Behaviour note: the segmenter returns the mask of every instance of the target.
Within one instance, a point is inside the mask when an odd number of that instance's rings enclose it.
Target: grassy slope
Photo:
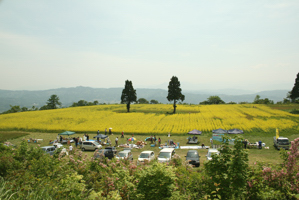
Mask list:
[[[264,149],[260,150],[256,149],[249,149],[249,159],[251,165],[256,161],[264,161],[262,162],[277,164],[281,162],[279,151],[273,148],[273,136],[275,136],[275,132],[271,133],[264,133],[257,131],[258,132],[246,133],[242,136],[247,139],[252,143],[260,140],[270,147],[270,150]],[[0,136],[4,137],[14,144],[18,145],[22,139],[32,138],[41,139],[45,140],[39,145],[43,146],[48,145],[50,140],[54,140],[58,134],[52,133],[30,132],[28,135],[17,138],[16,139],[16,135],[20,136],[27,133],[21,132],[9,132],[1,131]],[[152,147],[148,144],[142,149],[133,149],[134,160],[136,160],[141,151],[146,150],[153,150],[157,155],[160,151],[158,147]],[[285,136],[292,140],[299,137],[299,134],[297,130],[285,130],[279,133],[281,136]],[[179,142],[181,146],[186,145],[188,134],[182,135],[176,135],[171,137],[175,142]],[[204,133],[203,135],[199,136],[200,144],[210,145],[210,139],[213,133]],[[291,110],[295,108],[299,108],[299,105],[281,105],[283,106],[272,105],[271,107],[281,110]],[[112,142],[118,136],[120,139],[118,144],[122,144],[126,143],[126,138],[132,136],[125,133],[125,139],[120,138],[120,134],[113,135],[109,136]],[[205,160],[205,156],[208,150],[203,149],[198,151],[201,157],[201,166]],[[188,150],[179,149],[175,152],[183,158],[186,154]],[[145,138],[150,136],[150,133],[143,135],[135,135],[136,139],[144,141]],[[162,142],[165,143],[169,138],[165,135],[160,135]],[[74,137],[82,137],[82,134],[75,134]],[[92,156],[94,152],[85,152],[90,156]],[[91,138],[96,135],[96,133],[92,134],[91,132],[90,137]],[[35,146],[38,144],[29,144]],[[11,138],[7,137],[11,135]],[[119,147],[118,150],[122,150]]]
[[[30,135],[28,133],[24,132],[0,132],[0,144],[1,142],[5,142],[5,141],[14,139],[26,136],[26,135]]]

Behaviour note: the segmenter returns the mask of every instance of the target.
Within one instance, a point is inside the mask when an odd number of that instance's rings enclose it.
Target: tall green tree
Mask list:
[[[185,96],[181,93],[180,83],[177,77],[175,76],[173,76],[170,81],[169,84],[168,89],[168,93],[167,100],[170,101],[174,101],[173,105],[174,109],[173,113],[176,113],[176,105],[177,101],[183,101],[185,100]]]
[[[290,93],[290,97],[292,101],[293,102],[297,101],[295,100],[299,98],[299,74],[298,72],[296,79],[295,78],[295,83],[293,88],[291,92]]]
[[[125,87],[122,92],[121,98],[121,102],[122,104],[126,104],[127,106],[127,112],[130,112],[130,104],[134,102],[137,102],[137,99],[136,90],[133,88],[132,81],[126,80],[125,83]]]
[[[47,108],[50,109],[56,109],[57,107],[57,105],[61,105],[61,101],[60,103],[59,98],[57,95],[53,94],[48,100],[47,103]]]
[[[260,102],[260,95],[256,95],[256,96],[253,103],[255,104],[259,104]]]

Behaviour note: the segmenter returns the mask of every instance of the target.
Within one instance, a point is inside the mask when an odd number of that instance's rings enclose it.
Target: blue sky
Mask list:
[[[283,89],[291,90],[294,84],[296,75],[299,71],[299,1],[278,1],[274,0],[262,1],[202,1],[198,0],[184,1],[170,0],[160,1],[124,1],[90,0],[86,1],[68,0],[61,1],[31,0],[26,1],[18,0],[0,0],[0,89],[17,90],[23,89],[30,90],[38,90],[65,87],[87,86],[97,88],[124,87],[125,80],[132,80],[134,88],[156,88],[161,87],[166,89],[172,76],[178,76],[183,90],[210,90],[231,88],[255,91]]]

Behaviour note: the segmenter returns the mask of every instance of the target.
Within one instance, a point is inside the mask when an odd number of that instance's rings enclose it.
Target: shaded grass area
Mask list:
[[[275,131],[271,134],[258,134],[254,135],[249,133],[242,134],[243,139],[248,139],[250,143],[254,143],[260,140],[270,149],[248,149],[249,160],[249,164],[252,165],[257,161],[268,163],[276,164],[280,164],[282,161],[280,157],[280,151],[276,150],[273,146],[273,138],[275,135]],[[55,140],[57,136],[57,133],[27,132],[29,133],[21,132],[0,132],[0,135],[8,135],[12,134],[8,141],[15,145],[19,145],[23,139],[27,139],[31,138],[36,139],[43,139],[43,142],[39,144],[41,146],[45,146],[49,145],[50,140]],[[178,143],[182,146],[195,146],[203,144],[210,147],[210,138],[212,137],[212,133],[203,133],[202,135],[198,136],[199,144],[187,144],[187,139],[189,136],[188,134],[182,135],[171,135],[170,138],[166,135],[155,136],[158,138],[156,139],[161,138],[162,143],[168,142],[169,139],[171,139],[176,143]],[[135,163],[137,161],[138,157],[142,151],[149,150],[154,151],[157,157],[160,151],[159,146],[153,147],[150,146],[151,142],[147,142],[144,148],[140,149],[133,149],[132,152]],[[119,134],[108,135],[111,141],[113,146],[115,139],[117,136],[119,139],[119,144],[127,144],[127,139],[133,136],[125,133],[125,138],[121,138]],[[197,149],[198,152],[201,157],[200,160],[200,165],[202,166],[206,160],[206,155],[209,149]],[[180,156],[182,160],[186,159],[185,157],[189,149],[176,149],[176,154]],[[299,137],[299,133],[293,132],[287,135],[281,134],[279,135],[288,137],[292,141]],[[134,137],[139,141],[145,141],[146,138],[151,136],[150,134],[142,135],[138,135],[134,134]],[[95,151],[86,151],[83,153],[88,155],[88,157],[92,157]],[[83,137],[83,133],[77,133],[69,137]],[[95,133],[89,133],[90,139],[97,135]],[[29,143],[30,146],[38,146],[37,143]],[[124,149],[120,147],[117,147],[118,152]],[[69,148],[65,143],[64,148]],[[14,135],[18,135],[18,137],[11,137]],[[73,148],[76,145],[72,144]],[[232,137],[234,135],[227,135]]]
[[[270,107],[274,109],[282,110],[283,111],[290,112],[294,110],[299,110],[299,104],[286,104],[278,105],[280,104],[275,104],[273,105],[267,105]]]
[[[136,110],[137,109],[133,109],[129,111],[131,112],[129,113],[137,113],[154,114],[162,114],[171,115],[173,114],[173,110],[165,111],[164,109],[163,111],[159,110],[155,111],[156,110],[148,110],[142,109],[144,110],[140,109]],[[200,113],[200,111],[196,111],[182,110],[178,110],[177,109],[176,114],[187,114],[196,113]],[[122,109],[118,109],[120,110],[115,110],[112,112],[121,113],[127,113],[127,111]]]
[[[8,131],[10,132],[3,131],[5,132],[0,132],[0,143],[5,142],[5,141],[14,139],[26,136],[27,135],[29,135],[29,133],[23,132],[12,132]]]

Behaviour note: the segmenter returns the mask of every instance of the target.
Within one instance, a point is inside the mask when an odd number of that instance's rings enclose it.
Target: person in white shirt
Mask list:
[[[69,146],[69,151],[71,152],[73,149],[72,145]]]
[[[115,142],[116,146],[118,146],[118,137],[116,137]]]

